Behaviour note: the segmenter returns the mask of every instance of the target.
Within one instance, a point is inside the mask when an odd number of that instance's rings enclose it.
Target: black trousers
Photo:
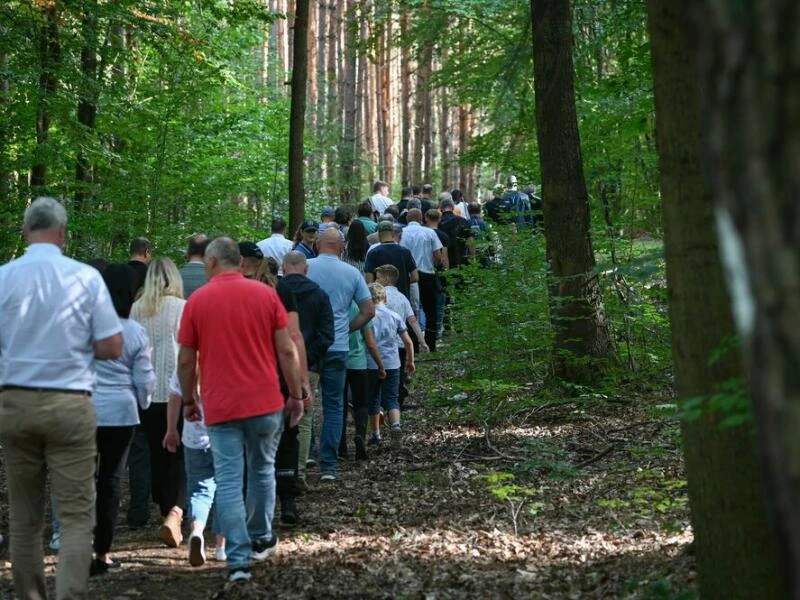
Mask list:
[[[404,347],[399,348],[400,366],[399,388],[398,395],[398,400],[401,410],[403,409],[404,401],[409,396],[409,391],[406,382],[406,351]]]
[[[96,440],[98,452],[96,474],[96,524],[94,532],[94,549],[97,554],[105,554],[110,550],[113,540],[114,526],[116,522],[120,500],[121,481],[127,464],[128,456],[134,434],[134,426],[107,427],[101,426],[97,427]]]
[[[186,502],[186,480],[182,446],[178,447],[177,452],[171,453],[162,446],[167,427],[167,403],[153,403],[149,408],[141,413],[143,427],[147,436],[150,457],[151,491],[153,500],[159,507],[161,516],[165,518],[174,505],[184,510]],[[182,415],[178,423],[179,432],[182,432]]]
[[[142,425],[136,425],[134,429],[133,440],[128,457],[129,481],[129,505],[127,513],[127,524],[132,527],[141,527],[147,525],[150,514],[150,461],[148,441],[146,431]],[[140,421],[142,418],[142,411],[139,411]]]
[[[284,426],[276,453],[275,460],[276,494],[281,500],[295,498],[300,491],[297,482],[299,451],[298,427],[289,427],[289,418],[284,421]]]
[[[420,302],[425,313],[426,320],[424,336],[425,341],[431,352],[435,351],[437,332],[436,322],[437,316],[437,301],[439,289],[439,283],[435,274],[424,273],[419,271],[419,280]]]
[[[364,440],[366,436],[366,428],[368,416],[368,385],[367,370],[363,370],[347,369],[344,392],[343,413],[342,433],[340,445],[340,449],[346,450],[346,436],[347,420],[349,409],[347,399],[349,390],[352,395],[353,413],[355,425],[355,436]]]

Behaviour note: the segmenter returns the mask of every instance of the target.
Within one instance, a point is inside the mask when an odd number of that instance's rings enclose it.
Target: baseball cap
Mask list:
[[[317,230],[319,229],[319,225],[316,221],[312,220],[307,220],[303,222],[301,226],[301,230],[305,231],[308,230]]]
[[[333,207],[327,206],[322,210],[321,216],[324,217],[334,217],[335,215],[335,211]]]
[[[253,258],[262,259],[264,258],[263,253],[259,247],[253,242],[244,241],[238,244],[240,255],[245,258]]]
[[[378,223],[377,229],[378,233],[387,232],[392,232],[394,227],[394,223],[390,221],[382,221]]]

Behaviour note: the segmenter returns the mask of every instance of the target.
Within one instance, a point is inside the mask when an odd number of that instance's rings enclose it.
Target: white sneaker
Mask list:
[[[189,543],[189,562],[191,566],[196,567],[202,566],[206,562],[206,557],[203,536],[195,533],[190,536]]]
[[[224,546],[220,547],[219,545],[215,550],[215,560],[221,562],[225,562],[227,559],[226,551]]]
[[[51,537],[49,544],[49,548],[54,551],[60,550],[61,536],[60,532],[54,532]]]
[[[248,569],[243,568],[239,568],[230,572],[229,576],[228,578],[229,582],[238,583],[243,583],[249,581],[251,578],[251,574]]]

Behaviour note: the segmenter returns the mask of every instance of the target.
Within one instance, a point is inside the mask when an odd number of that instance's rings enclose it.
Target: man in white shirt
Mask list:
[[[271,236],[257,243],[257,245],[265,257],[272,257],[277,263],[279,267],[279,276],[283,275],[282,267],[284,258],[292,249],[293,243],[285,237],[287,225],[283,218],[278,217],[272,220],[271,229]]]
[[[422,211],[415,208],[408,211],[407,216],[408,225],[403,231],[400,245],[409,249],[416,264],[419,275],[419,284],[420,302],[426,317],[425,322],[425,340],[431,351],[435,351],[437,333],[436,328],[436,311],[439,286],[435,273],[436,267],[442,265],[442,259],[439,252],[443,247],[442,243],[434,230],[422,226]]]
[[[10,525],[12,571],[16,595],[21,598],[46,598],[42,542],[46,472],[50,472],[52,491],[58,503],[62,535],[56,583],[57,598],[85,597],[95,520],[95,487],[96,425],[91,395],[95,386],[94,360],[118,359],[122,351],[122,328],[104,282],[96,269],[63,256],[67,216],[63,205],[51,198],[38,198],[25,210],[23,232],[30,245],[24,255],[0,268],[0,439],[5,455],[11,520]]]
[[[373,195],[370,200],[375,218],[380,217],[393,202],[388,196],[389,192],[389,186],[386,182],[378,181],[373,184]]]

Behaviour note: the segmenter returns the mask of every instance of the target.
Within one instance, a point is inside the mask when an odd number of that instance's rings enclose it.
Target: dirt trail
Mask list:
[[[124,565],[119,571],[90,581],[90,597],[114,599],[283,598],[417,598],[426,600],[452,598],[655,598],[660,590],[684,590],[693,580],[693,562],[684,551],[690,541],[680,462],[672,436],[663,433],[664,424],[633,408],[606,407],[583,416],[567,406],[544,407],[516,426],[493,430],[488,440],[483,429],[452,426],[448,421],[449,408],[422,407],[405,412],[405,448],[397,452],[385,446],[372,453],[369,462],[344,461],[336,484],[320,484],[316,471],[310,472],[311,491],[300,499],[301,524],[292,529],[279,528],[280,548],[268,562],[255,566],[253,582],[235,588],[225,584],[225,565],[211,561],[198,570],[188,567],[186,548],[166,549],[156,540],[156,529],[131,531],[120,523],[113,553]],[[505,482],[529,490],[518,520],[519,536],[514,535],[509,501],[503,502],[490,492],[487,474],[509,471],[527,460],[531,478]],[[0,598],[12,597],[7,540],[0,547]],[[0,528],[7,530],[7,506],[0,507]],[[55,555],[47,556],[51,585]]]

